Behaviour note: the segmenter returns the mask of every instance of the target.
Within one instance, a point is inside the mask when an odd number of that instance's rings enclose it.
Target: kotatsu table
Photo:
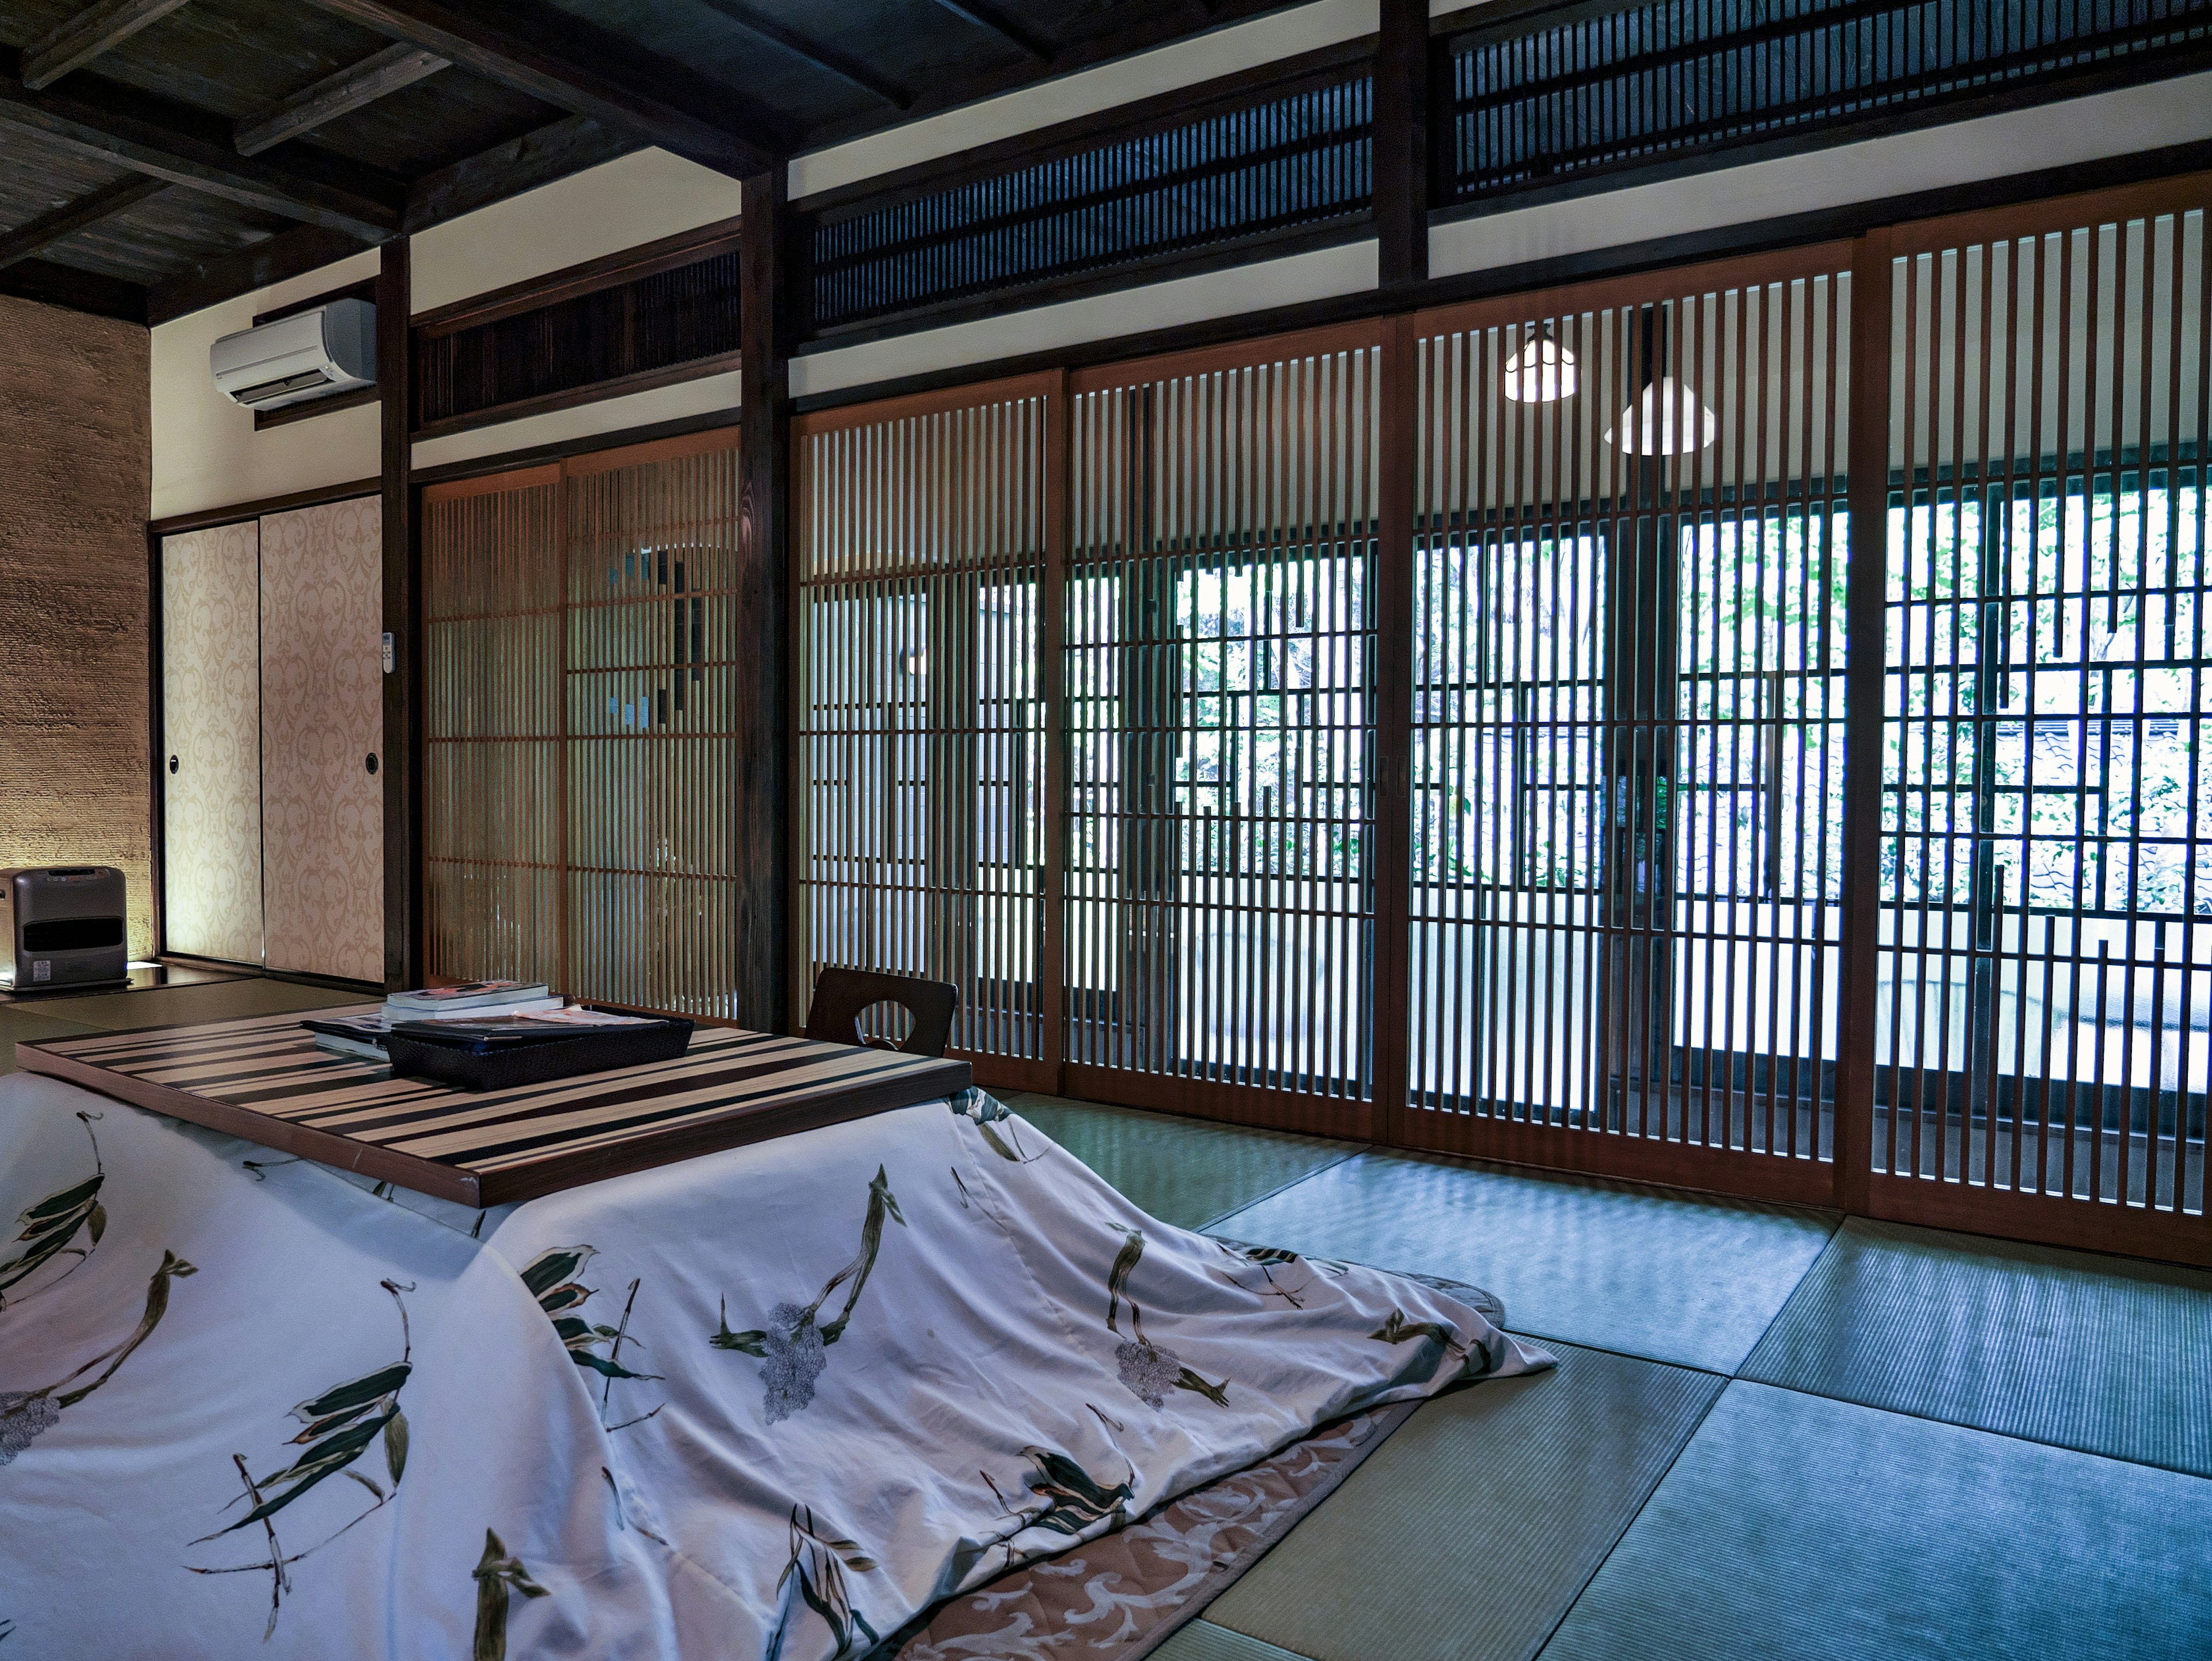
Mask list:
[[[683,1057],[501,1091],[471,1093],[424,1080],[394,1077],[386,1067],[322,1050],[299,1024],[316,1011],[17,1044],[18,1065],[161,1113],[465,1205],[485,1207],[526,1200],[617,1175],[959,1093],[973,1082],[969,1064],[727,1028],[699,1028]]]

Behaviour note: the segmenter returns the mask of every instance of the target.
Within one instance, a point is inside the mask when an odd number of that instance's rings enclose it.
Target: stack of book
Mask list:
[[[568,1005],[543,983],[488,980],[390,994],[382,1007],[372,1013],[310,1020],[302,1024],[315,1034],[318,1046],[334,1052],[380,1062],[387,1061],[386,1041],[392,1026],[422,1021],[493,1023],[519,1030],[542,1025],[586,1026],[626,1025],[635,1019]]]

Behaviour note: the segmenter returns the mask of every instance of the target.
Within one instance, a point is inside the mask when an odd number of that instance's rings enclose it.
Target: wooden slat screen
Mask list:
[[[429,972],[463,978],[489,977],[562,982],[563,795],[562,495],[558,467],[544,467],[462,492],[425,491],[422,510],[425,734],[424,807],[426,961]]]
[[[1421,325],[1419,511],[1413,555],[1409,1089],[1402,1135],[1413,1144],[1817,1199],[1830,1190],[1840,906],[1844,546],[1838,488],[1845,440],[1848,256],[1833,247],[1772,261],[1571,290],[1533,319],[1508,301],[1433,316]]]
[[[952,1042],[963,1054],[1016,1064],[1048,1054],[1039,970],[1045,914],[1045,691],[1040,672],[1042,600],[1048,572],[1047,383],[1036,380],[848,418],[805,418],[795,431],[798,897],[795,1011],[806,1009],[818,970],[833,965],[922,975],[957,984],[963,999]]]
[[[1478,9],[1448,47],[1451,131],[1440,196],[1459,202],[1808,131],[1876,128],[1905,113],[2029,88],[2045,100],[2078,94],[2085,79],[2148,81],[2200,68],[2212,30],[2212,0],[1657,0],[1601,7],[1563,3],[1489,22]]]
[[[1176,257],[1245,246],[1294,231],[1350,223],[1367,214],[1372,196],[1372,76],[1363,64],[1348,59],[1306,70],[1261,90],[1189,88],[1102,137],[1087,123],[1080,138],[1025,136],[1016,156],[966,165],[957,176],[872,187],[814,210],[810,218],[809,322],[822,331],[916,314],[985,295],[1006,295],[1088,275],[1094,288],[1119,272],[1153,274]]]
[[[2197,824],[2212,803],[2203,745],[2209,669],[2204,447],[2212,406],[2212,264],[2204,180],[2059,211],[2041,208],[1893,234],[1891,460],[1874,1177],[1878,1207],[1926,1220],[2014,1232],[2030,1217],[2051,1236],[2094,1244],[2133,1232],[2172,1255],[2205,1251],[2203,1151],[2212,995],[2212,850]]]
[[[800,629],[808,957],[960,979],[973,1013],[963,1041],[1016,1082],[1085,1098],[1846,1208],[1926,1223],[2212,1262],[2203,1164],[2212,1031],[2212,853],[2195,826],[2208,796],[2204,443],[2212,423],[2212,176],[2202,175],[1711,264],[806,418]]]
[[[433,433],[477,422],[491,412],[522,412],[587,386],[668,378],[681,366],[732,362],[740,346],[739,259],[732,246],[692,261],[483,320],[417,326],[414,338],[417,429]]]
[[[1370,782],[1380,329],[1358,328],[1074,379],[1071,418],[1071,550],[1066,588],[1067,1063],[1076,1092],[1356,1135],[1367,1130],[1371,1081],[1374,813]]]
[[[744,725],[736,687],[744,639],[737,566],[738,465],[733,435],[724,431],[424,492],[427,747],[425,829],[429,972],[438,976],[541,978],[568,995],[718,1019],[734,1019],[741,994],[737,963],[748,852],[737,843]]]

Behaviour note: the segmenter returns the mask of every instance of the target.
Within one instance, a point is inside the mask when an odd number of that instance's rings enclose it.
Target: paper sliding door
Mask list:
[[[380,502],[371,496],[270,515],[260,520],[262,813],[264,830],[266,961],[270,969],[380,983],[384,964]]]
[[[260,788],[258,526],[252,521],[164,538],[161,554],[165,934],[170,952],[257,964],[263,958],[261,792]]]

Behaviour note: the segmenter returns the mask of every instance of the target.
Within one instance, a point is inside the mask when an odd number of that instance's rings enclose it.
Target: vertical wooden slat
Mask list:
[[[1835,1093],[1835,1201],[1847,1211],[1863,1212],[1873,1154],[1883,800],[1883,745],[1891,441],[1892,257],[1886,234],[1877,230],[1857,240],[1851,258],[1850,392],[1848,459],[1850,539],[1844,605],[1846,620],[1842,930]],[[1891,1130],[1893,1138],[1896,1096],[1892,1094]]]
[[[2201,1153],[2206,1093],[2191,1008],[2209,959],[2195,918],[2203,844],[2196,830],[2198,627],[2204,605],[2203,422],[2185,389],[2203,371],[2204,340],[2184,326],[2205,294],[2205,180],[2188,179],[1899,228],[1889,233],[1904,304],[1882,321],[1904,376],[1893,429],[1904,479],[1905,563],[1890,585],[1884,694],[1861,698],[1860,718],[1884,704],[1895,806],[1878,869],[1892,1007],[1874,1111],[1889,1128],[1845,1194],[1877,1216],[2193,1261],[2212,1261]]]
[[[1393,1143],[1404,1139],[1409,1068],[1410,907],[1413,679],[1410,645],[1418,627],[1413,609],[1420,431],[1420,342],[1411,315],[1394,319],[1382,341],[1378,417],[1380,453],[1374,613],[1377,650],[1374,672],[1376,776],[1372,782],[1376,849],[1371,867],[1375,975],[1373,1066],[1376,1130]]]

